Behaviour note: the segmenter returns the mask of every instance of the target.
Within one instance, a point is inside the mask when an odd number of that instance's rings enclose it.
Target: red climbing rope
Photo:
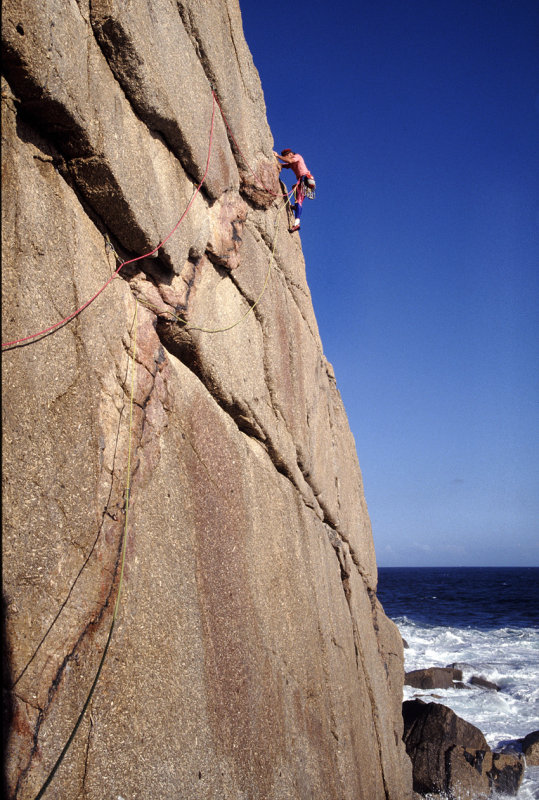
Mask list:
[[[69,322],[90,305],[108,286],[126,265],[151,256],[161,248],[175,232],[187,214],[206,179],[209,169],[214,130],[215,106],[217,105],[230,136],[248,168],[262,188],[271,195],[277,197],[281,195],[268,188],[251,167],[232,132],[226,117],[213,89],[212,94],[213,101],[208,153],[205,171],[202,179],[196,188],[193,195],[181,217],[166,237],[154,248],[149,252],[125,261],[120,264],[112,275],[100,289],[88,300],[65,318],[40,331],[25,337],[2,343],[2,348],[14,347],[39,338],[53,332]],[[283,195],[287,200],[294,191],[295,186],[291,191]]]
[[[62,320],[40,331],[25,337],[1,344],[3,348],[12,347],[48,334],[66,324],[79,314],[93,302],[107,287],[118,274],[122,268],[126,265],[151,256],[161,248],[175,232],[187,214],[206,179],[209,169],[213,138],[216,98],[212,90],[213,102],[207,161],[204,174],[185,210],[178,221],[173,228],[163,240],[154,248],[149,252],[125,261],[121,263],[113,274],[99,290],[87,301],[75,311]]]

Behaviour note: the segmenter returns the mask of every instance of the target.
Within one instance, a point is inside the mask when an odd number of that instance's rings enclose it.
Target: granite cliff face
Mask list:
[[[401,638],[377,602],[375,556],[355,448],[331,367],[325,360],[311,303],[299,238],[287,231],[261,86],[245,41],[237,0],[4,0],[2,104],[3,166],[3,343],[21,339],[59,322],[96,294],[122,263],[150,252],[174,230],[156,254],[128,263],[85,310],[51,332],[5,349],[3,359],[4,584],[11,726],[6,779],[11,798],[34,798],[49,774],[88,696],[109,632],[118,589],[124,528],[127,535],[121,601],[111,644],[86,715],[45,796],[52,798],[183,798],[400,800],[411,796],[411,769],[401,740],[403,663]],[[130,429],[132,434],[128,523],[125,527]],[[132,356],[135,404],[130,415]]]

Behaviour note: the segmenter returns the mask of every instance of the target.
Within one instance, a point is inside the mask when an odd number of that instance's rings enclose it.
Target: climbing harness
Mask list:
[[[309,175],[304,177],[303,182],[303,187],[305,196],[310,199],[315,199],[316,185],[314,178],[310,173]]]
[[[296,183],[293,188],[294,196],[295,200],[301,202],[303,198],[315,199],[316,184],[313,176],[309,172],[309,174],[301,177]]]

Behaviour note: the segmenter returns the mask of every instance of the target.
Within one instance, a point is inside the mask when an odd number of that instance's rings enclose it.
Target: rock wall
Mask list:
[[[4,0],[2,106],[3,166],[3,343],[25,338],[60,321],[96,294],[124,261],[130,261],[84,311],[48,333],[3,349],[3,546],[9,737],[5,774],[10,798],[35,798],[69,737],[90,690],[108,637],[120,580],[125,529],[126,555],[118,617],[99,681],[75,737],[45,794],[49,798],[157,798],[394,800],[411,797],[411,768],[401,740],[403,663],[401,638],[377,602],[375,557],[356,452],[331,366],[324,357],[308,288],[299,237],[288,233],[261,86],[243,35],[237,0]],[[131,415],[131,364],[135,364]]]

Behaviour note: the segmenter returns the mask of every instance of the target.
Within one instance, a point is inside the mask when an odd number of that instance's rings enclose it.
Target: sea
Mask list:
[[[499,692],[475,686],[465,689],[419,690],[404,686],[404,700],[420,697],[427,702],[440,702],[481,730],[492,749],[521,751],[519,739],[539,728],[539,567],[519,568],[502,567],[408,568],[379,567],[378,597],[386,613],[397,625],[408,647],[404,649],[405,671],[457,663],[463,670],[465,682],[473,675],[480,676],[497,685]],[[521,800],[539,800],[539,767],[527,767],[517,798]],[[505,795],[497,795],[495,800],[507,800]]]

